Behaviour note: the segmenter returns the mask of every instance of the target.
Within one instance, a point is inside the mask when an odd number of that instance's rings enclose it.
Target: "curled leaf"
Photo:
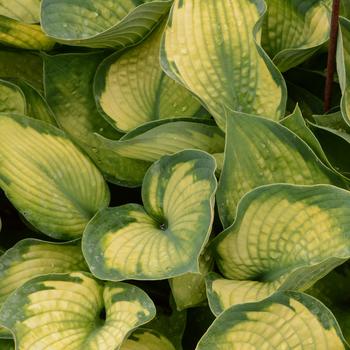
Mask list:
[[[238,111],[255,114],[276,120],[284,115],[286,99],[286,87],[282,76],[260,46],[260,30],[262,18],[267,8],[263,0],[221,0],[196,1],[188,0],[175,0],[164,36],[161,51],[161,62],[164,70],[172,78],[180,82],[197,96],[214,117],[219,127],[225,131],[225,106]]]
[[[146,293],[137,287],[124,283],[105,283],[93,279],[88,273],[74,272],[69,274],[52,274],[38,277],[31,280],[15,291],[8,299],[0,312],[0,323],[10,329],[15,336],[17,347],[21,349],[53,349],[62,350],[67,348],[92,350],[99,349],[118,349],[132,330],[152,319],[155,314],[155,308],[153,303]]]
[[[221,233],[214,241],[215,257],[219,268],[223,275],[233,281],[221,286],[226,289],[226,295],[232,291],[229,303],[236,304],[261,300],[280,289],[304,290],[349,258],[350,254],[348,232],[350,228],[350,192],[329,185],[301,186],[286,184],[275,184],[260,187],[248,193],[240,202],[234,224]],[[220,292],[215,295],[222,300],[221,308],[227,307],[226,298],[222,299]]]
[[[144,178],[142,189],[142,195],[144,207],[136,204],[129,204],[114,208],[109,208],[101,211],[91,220],[84,233],[82,244],[83,252],[92,273],[98,278],[110,280],[137,279],[145,280],[164,279],[174,277],[189,272],[199,272],[198,260],[201,252],[208,239],[213,219],[214,194],[216,189],[215,162],[213,158],[205,152],[187,150],[171,156],[164,156],[149,169]]]
[[[196,350],[256,349],[306,349],[313,347],[318,350],[345,350],[349,348],[333,315],[323,304],[316,299],[302,293],[292,292],[278,292],[268,299],[257,303],[252,303],[235,306],[222,313],[214,322],[197,345]]]
[[[171,4],[170,0],[149,1],[137,0],[96,0],[92,1],[68,0],[42,0],[41,11],[41,22],[43,30],[51,37],[55,38],[56,41],[67,45],[92,47],[93,48],[122,48],[135,44],[143,39],[157,24],[168,11]]]

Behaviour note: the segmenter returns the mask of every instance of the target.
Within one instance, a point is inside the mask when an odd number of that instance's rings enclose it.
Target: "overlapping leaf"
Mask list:
[[[199,102],[182,86],[165,75],[160,66],[159,57],[160,42],[164,27],[162,23],[153,34],[139,45],[121,54],[117,52],[105,60],[100,66],[97,72],[95,82],[95,91],[100,108],[113,125],[122,131],[126,132],[140,125],[153,120],[194,115],[200,108]]]
[[[270,56],[281,72],[285,71],[303,62],[317,51],[321,45],[325,44],[329,37],[329,12],[322,0],[267,0],[267,16],[265,16],[262,37],[262,46]]]
[[[338,39],[337,54],[337,67],[339,80],[343,95],[341,101],[341,110],[344,118],[347,123],[350,124],[350,20],[344,18],[340,18],[340,31]]]
[[[141,328],[135,331],[122,345],[121,350],[156,350],[154,349],[161,350],[176,350],[172,344],[169,340],[159,333],[153,330]]]
[[[350,192],[329,185],[301,186],[286,184],[275,184],[257,188],[246,195],[239,204],[234,224],[229,227],[216,238],[215,243],[216,261],[220,270],[225,277],[233,280],[231,284],[220,282],[225,290],[227,297],[220,292],[215,294],[215,287],[211,296],[221,299],[215,301],[216,307],[220,303],[222,309],[228,306],[227,302],[235,304],[260,300],[270,295],[278,289],[304,290],[349,258],[350,254],[348,233],[350,226],[349,216],[350,210]]]
[[[216,189],[215,168],[215,160],[205,152],[187,150],[171,156],[165,156],[152,165],[145,176],[142,188],[142,195],[144,206],[133,204],[102,210],[91,220],[84,233],[82,247],[84,255],[93,274],[98,278],[110,280],[137,279],[148,280],[171,278],[189,272],[199,272],[198,260],[201,252],[208,239],[213,219],[214,194]]]
[[[52,49],[55,44],[55,41],[45,35],[42,31],[40,25],[23,23],[11,18],[1,15],[0,16],[0,43],[11,46],[17,47],[22,49],[35,50],[48,50]]]
[[[51,273],[68,273],[72,271],[83,271],[87,269],[79,244],[75,243],[58,244],[31,239],[24,239],[8,250],[5,254],[0,257],[0,309],[3,304],[11,293],[26,282],[35,277]],[[8,332],[0,328],[0,337],[11,337]]]
[[[76,272],[68,274],[52,274],[34,278],[15,291],[6,302],[0,312],[0,322],[14,333],[18,349],[68,349],[77,350],[118,349],[124,340],[133,329],[151,320],[155,314],[155,308],[153,303],[146,293],[137,287],[124,283],[103,283],[92,278],[90,274]],[[101,315],[105,309],[105,319]]]
[[[24,114],[26,110],[26,106],[25,99],[23,93],[18,86],[8,81],[0,80],[0,112],[3,113],[3,112],[16,113]]]
[[[10,2],[7,0],[0,0],[0,15],[15,19],[22,22],[29,23],[38,23],[40,14],[40,0],[11,0]]]
[[[90,53],[86,54],[65,54],[53,56],[45,56],[44,79],[45,77],[45,95],[54,113],[58,123],[89,155],[100,169],[108,180],[115,183],[126,185],[137,185],[142,182],[143,176],[149,165],[143,162],[136,162],[132,160],[121,157],[111,151],[103,149],[101,141],[94,133],[97,133],[110,139],[119,139],[121,135],[118,131],[113,129],[102,117],[97,110],[94,100],[92,88],[92,81],[96,70],[104,55],[100,53]],[[65,79],[69,75],[69,80]]]
[[[201,255],[199,261],[199,265],[200,273],[188,273],[178,277],[173,278],[169,281],[172,292],[176,306],[178,310],[183,310],[188,308],[202,306],[200,305],[206,304],[206,292],[205,277],[209,271],[213,268],[214,263],[212,258],[207,252]]]
[[[332,184],[342,187],[347,187],[347,181],[340,175],[326,167],[315,154],[311,148],[294,133],[276,122],[250,115],[231,113],[228,117],[224,165],[217,194],[218,207],[221,220],[225,228],[232,223],[235,216],[237,203],[243,195],[258,186],[274,183],[291,183],[303,185],[320,184]]]
[[[44,121],[57,126],[53,113],[41,94],[33,87],[28,83],[23,80],[13,79],[9,81],[0,79],[0,94],[1,102],[0,111],[3,112],[24,114],[30,117]]]
[[[336,170],[348,177],[350,174],[350,165],[348,161],[348,155],[350,151],[350,127],[345,121],[340,111],[331,114],[321,115],[314,115],[313,118],[314,122],[308,122],[311,128],[320,141],[325,153]]]
[[[168,11],[171,5],[171,0],[160,0],[156,1],[148,0],[93,0],[84,1],[80,0],[43,0],[41,8],[41,21],[43,29],[46,33],[57,41],[66,45],[85,46],[95,48],[121,48],[132,45],[142,40],[157,24]]]
[[[346,263],[339,267],[317,282],[316,284],[306,291],[306,293],[313,296],[322,302],[332,311],[340,325],[345,338],[349,343],[350,337],[350,322],[348,293],[349,287],[349,267],[348,263]]]
[[[43,89],[43,62],[42,58],[38,55],[34,53],[26,51],[22,52],[18,51],[17,52],[13,51],[0,50],[0,78],[16,78],[25,80],[31,84],[34,87],[40,91],[44,90]]]
[[[88,221],[98,210],[108,205],[109,195],[107,186],[102,176],[95,167],[60,130],[44,122],[18,115],[12,115],[1,114],[0,119],[0,185],[12,203],[24,216],[28,221],[42,232],[58,239],[71,239],[80,237]]]
[[[284,81],[280,73],[272,63],[260,46],[260,31],[262,16],[267,8],[262,0],[239,0],[235,1],[227,0],[218,1],[214,0],[206,1],[175,0],[165,34],[161,50],[161,61],[163,68],[168,75],[182,84],[200,98],[205,107],[212,113],[219,127],[225,130],[225,116],[224,105],[231,109],[259,115],[276,120],[285,114],[286,90]]]
[[[293,292],[279,292],[268,299],[258,303],[244,304],[230,308],[217,318],[200,341],[195,350],[257,349],[309,349],[313,348],[319,350],[344,350],[350,348],[343,337],[336,320],[330,311],[321,303],[315,299],[305,294]]]
[[[100,138],[101,143],[103,148],[120,156],[127,158],[149,162],[153,162],[161,158],[161,156],[174,153],[186,149],[199,149],[212,154],[220,153],[224,151],[224,135],[218,127],[210,121],[200,119],[178,118],[176,119],[152,122],[145,124],[125,135],[118,142]]]

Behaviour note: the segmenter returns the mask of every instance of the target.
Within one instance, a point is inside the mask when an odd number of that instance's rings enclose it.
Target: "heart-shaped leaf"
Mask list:
[[[88,270],[80,248],[80,244],[74,243],[66,243],[60,244],[41,241],[33,239],[24,239],[3,254],[0,258],[0,309],[10,294],[26,282],[35,277],[51,273],[68,273],[72,271],[86,271]],[[0,328],[0,337],[11,337],[9,333]]]
[[[144,207],[136,204],[130,204],[114,208],[109,208],[101,211],[91,220],[84,233],[82,244],[83,253],[93,274],[100,279],[113,280],[134,279],[149,280],[170,278],[189,272],[199,272],[198,260],[201,252],[208,239],[213,219],[214,194],[216,189],[215,162],[213,158],[205,152],[187,150],[171,156],[164,156],[149,169],[144,178],[142,189],[142,195]]]
[[[175,0],[170,15],[161,50],[161,61],[163,68],[168,75],[182,84],[200,98],[203,104],[213,115],[219,127],[225,130],[225,114],[224,105],[231,109],[261,115],[276,120],[284,115],[286,99],[286,88],[283,78],[261,47],[259,42],[261,22],[266,6],[263,0],[211,0],[205,1]]]
[[[52,49],[55,44],[55,41],[45,35],[42,31],[40,25],[23,23],[11,18],[0,15],[0,43],[7,45],[30,50],[48,50]]]
[[[143,39],[157,24],[168,11],[171,5],[171,0],[160,0],[156,1],[150,0],[89,0],[85,1],[77,0],[42,0],[41,13],[41,23],[44,31],[58,42],[68,45],[79,46],[83,46],[95,48],[121,48],[135,44]]]
[[[273,59],[273,61],[282,72],[300,64],[316,52],[322,45],[326,43],[329,37],[329,12],[322,0],[313,0],[306,2],[303,0],[267,0],[267,16],[265,17],[262,35],[262,46]]]
[[[124,283],[103,283],[92,278],[90,274],[78,272],[67,274],[52,274],[38,277],[31,280],[15,291],[7,300],[0,312],[0,323],[11,330],[15,336],[17,349],[68,349],[83,349],[92,350],[119,349],[123,341],[133,329],[151,320],[155,314],[155,308],[153,303],[146,293],[137,287]]]
[[[347,181],[340,175],[325,166],[310,147],[295,134],[280,124],[269,120],[251,115],[241,114],[232,111],[228,117],[227,128],[227,133],[224,164],[217,194],[218,207],[221,220],[225,228],[233,222],[238,202],[244,194],[259,186],[274,183],[291,183],[303,185],[322,184],[332,184],[342,187],[347,187]]]
[[[331,350],[344,350],[349,349],[336,320],[330,311],[318,300],[303,293],[291,292],[278,292],[273,296],[261,302],[240,305],[230,308],[217,318],[197,345],[196,350],[260,349],[304,349]]]
[[[141,328],[133,333],[123,344],[120,350],[176,350],[172,343],[168,339],[158,332],[151,329]]]
[[[31,23],[38,23],[40,15],[40,0],[11,0],[10,2],[7,0],[0,0],[0,15],[15,19],[22,22]]]
[[[349,231],[350,227],[350,192],[330,185],[300,186],[285,184],[276,184],[260,187],[250,192],[240,201],[234,224],[221,233],[214,241],[215,257],[219,269],[225,277],[234,280],[230,285],[224,284],[225,293],[216,293],[217,298],[224,294],[225,300],[218,300],[222,307],[228,306],[225,302],[227,293],[231,291],[230,303],[236,304],[260,300],[270,295],[279,289],[305,290],[337,266],[341,264],[350,257]]]
[[[44,233],[55,238],[67,240],[80,237],[88,221],[98,210],[108,205],[109,199],[109,191],[104,179],[95,167],[60,130],[44,122],[18,115],[12,115],[1,114],[0,119],[0,186],[13,204],[31,224]]]
[[[337,68],[339,80],[343,96],[341,100],[341,110],[344,118],[346,122],[350,125],[350,20],[344,18],[340,18],[340,30],[338,38],[337,53]]]
[[[193,116],[201,107],[200,103],[184,87],[165,75],[160,66],[159,55],[160,43],[164,28],[162,23],[154,33],[139,45],[121,54],[117,52],[105,60],[100,66],[96,74],[94,89],[99,107],[108,120],[120,130],[126,132],[136,127],[152,120],[188,116]]]

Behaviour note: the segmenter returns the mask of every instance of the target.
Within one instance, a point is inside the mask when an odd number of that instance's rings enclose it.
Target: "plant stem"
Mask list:
[[[335,69],[335,65],[337,42],[339,22],[339,16],[340,0],[333,0],[332,13],[330,34],[329,47],[328,51],[327,68],[327,72],[325,89],[324,100],[324,111],[325,113],[329,111],[331,103],[333,84],[333,78]]]

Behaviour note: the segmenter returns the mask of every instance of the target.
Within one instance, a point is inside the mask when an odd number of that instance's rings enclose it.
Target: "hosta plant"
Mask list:
[[[350,266],[350,0],[322,0],[0,0],[0,350],[284,350],[350,350]]]

